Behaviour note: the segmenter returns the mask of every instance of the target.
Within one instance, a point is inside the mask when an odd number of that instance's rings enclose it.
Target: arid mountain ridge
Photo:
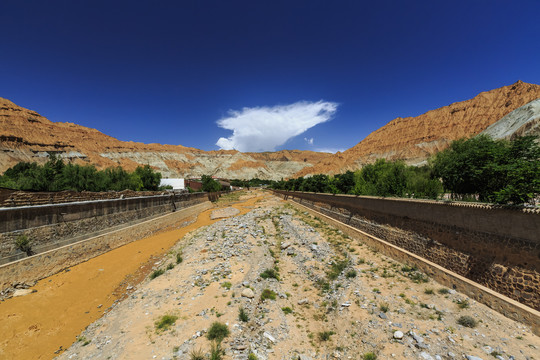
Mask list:
[[[540,97],[540,85],[530,84],[519,81],[514,84],[482,93],[469,100],[454,103],[439,109],[429,111],[417,117],[397,118],[369,135],[355,146],[342,153],[333,154],[294,150],[258,153],[241,153],[237,151],[207,151],[176,145],[147,144],[121,141],[90,128],[70,123],[52,122],[34,111],[20,107],[8,100],[0,98],[0,173],[21,161],[47,162],[47,152],[53,152],[70,161],[80,164],[93,164],[100,168],[119,166],[132,171],[136,166],[148,164],[162,173],[164,177],[194,177],[207,174],[225,178],[247,178],[279,179],[321,173],[336,173],[356,169],[379,158],[403,160],[410,164],[420,164],[437,151],[443,150],[455,139],[474,136],[516,109]]]

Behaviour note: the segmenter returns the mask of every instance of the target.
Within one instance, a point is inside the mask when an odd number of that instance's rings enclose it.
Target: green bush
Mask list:
[[[376,360],[377,358],[377,356],[372,352],[367,352],[369,353],[365,353],[362,358],[364,360]]]
[[[243,322],[247,322],[249,321],[249,317],[247,313],[243,307],[241,307],[240,306],[239,311],[238,319]]]
[[[283,307],[281,308],[284,313],[286,314],[290,314],[294,311],[289,307]]]
[[[214,322],[210,327],[210,328],[207,333],[207,338],[210,340],[215,340],[219,342],[221,342],[224,338],[228,336],[230,332],[226,324],[225,324],[218,322]]]
[[[165,273],[165,270],[162,269],[158,269],[151,273],[150,278],[151,280],[154,279],[159,276]]]
[[[176,263],[178,264],[182,263],[183,259],[182,257],[182,253],[180,252],[176,254]]]
[[[263,271],[260,275],[261,278],[265,279],[272,278],[278,280],[279,280],[279,275],[275,268],[273,269],[267,269]]]
[[[217,341],[212,341],[210,351],[210,355],[209,359],[212,360],[222,360],[224,355],[225,355],[225,351],[221,348],[221,340]]]
[[[25,235],[20,235],[16,238],[15,243],[16,249],[26,253],[28,256],[32,255],[32,251],[31,242],[29,238]]]
[[[477,323],[475,319],[470,316],[466,315],[465,316],[461,316],[457,321],[457,323],[463,326],[467,327],[472,328],[476,327]]]
[[[318,333],[318,337],[320,341],[326,341],[330,340],[331,336],[335,334],[335,332],[331,331],[323,331],[325,332],[320,332]]]
[[[159,320],[155,322],[155,327],[157,331],[164,331],[168,330],[171,326],[175,324],[175,323],[178,318],[178,316],[172,315],[163,315]]]
[[[277,294],[273,291],[269,289],[264,289],[261,295],[261,299],[264,300],[268,299],[275,300]]]

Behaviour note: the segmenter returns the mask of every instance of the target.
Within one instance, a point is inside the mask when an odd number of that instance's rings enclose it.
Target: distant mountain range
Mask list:
[[[147,144],[121,141],[90,128],[70,123],[52,122],[35,112],[18,106],[8,100],[0,98],[0,173],[21,161],[47,162],[47,152],[54,152],[67,160],[80,164],[93,164],[100,168],[120,165],[129,171],[140,165],[148,164],[162,173],[164,177],[194,177],[206,174],[226,178],[246,178],[279,179],[321,173],[336,173],[356,169],[379,158],[394,160],[401,159],[410,164],[422,164],[431,155],[445,148],[455,139],[476,135],[492,125],[491,136],[510,137],[514,134],[540,133],[540,103],[532,101],[540,98],[540,86],[519,81],[514,84],[482,93],[470,100],[455,103],[426,113],[416,117],[397,118],[369,135],[355,146],[342,153],[333,154],[294,150],[257,153],[241,153],[237,151],[207,151],[175,145]],[[522,108],[510,116],[503,118],[518,108]]]

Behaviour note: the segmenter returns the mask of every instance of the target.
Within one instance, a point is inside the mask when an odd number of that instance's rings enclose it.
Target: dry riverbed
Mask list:
[[[147,238],[133,242],[58,273],[40,281],[30,289],[31,293],[25,296],[11,298],[0,302],[0,359],[51,359],[61,353],[73,343],[81,332],[90,324],[99,319],[110,309],[115,307],[121,300],[136,290],[139,283],[147,277],[154,267],[162,263],[170,248],[182,240],[187,233],[216,222],[209,217],[214,210],[209,210],[189,219],[180,219],[170,227],[162,230]],[[248,212],[257,200],[257,193],[233,193],[225,196],[218,201],[217,208],[233,205],[240,214]]]
[[[212,345],[220,344],[224,359],[357,359],[375,357],[379,359],[508,359],[540,359],[540,339],[525,326],[508,319],[459,293],[445,288],[409,266],[397,262],[376,252],[307,214],[299,211],[275,197],[268,195],[252,204],[251,211],[224,219],[190,233],[170,251],[168,257],[154,267],[154,272],[128,297],[81,333],[75,342],[59,359],[195,359],[197,355],[209,355]],[[229,333],[220,343],[207,339],[219,334],[215,322],[226,325],[221,334]],[[214,360],[222,353],[214,351]]]

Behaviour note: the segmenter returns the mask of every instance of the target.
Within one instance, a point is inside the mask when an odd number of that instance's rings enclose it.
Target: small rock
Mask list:
[[[429,354],[425,352],[421,352],[420,355],[421,358],[425,360],[434,360],[432,356]]]
[[[467,360],[483,360],[482,358],[475,356],[469,355],[465,355]]]
[[[18,289],[13,293],[13,297],[18,297],[27,295],[34,292],[37,292],[37,290],[27,289]]]
[[[291,244],[290,242],[285,242],[281,244],[281,249],[284,250],[288,248]]]
[[[276,341],[276,340],[272,335],[267,332],[264,332],[263,335],[265,337],[271,341],[273,343],[277,342]]]
[[[298,305],[303,305],[309,303],[309,300],[306,298],[302,299],[297,301]]]
[[[393,335],[394,338],[397,339],[402,339],[404,335],[403,332],[402,332],[398,330],[399,331],[395,331]]]
[[[378,316],[382,319],[386,319],[388,318],[386,314],[384,312],[380,312]]]
[[[249,288],[247,288],[242,291],[241,296],[246,297],[251,299],[255,297],[254,291]]]

